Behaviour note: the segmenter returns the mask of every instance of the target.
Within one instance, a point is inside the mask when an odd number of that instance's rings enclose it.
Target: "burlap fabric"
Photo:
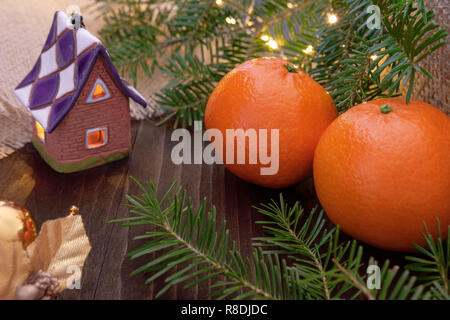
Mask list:
[[[34,64],[44,43],[52,21],[53,13],[58,10],[64,10],[71,4],[75,4],[81,7],[85,23],[90,32],[94,34],[101,28],[102,20],[98,9],[98,5],[94,5],[94,0],[0,0],[0,158],[4,157],[30,141],[32,124],[30,116],[15,97],[12,91],[29,71]],[[435,105],[450,115],[450,107],[448,94],[450,78],[449,60],[450,56],[450,43],[447,38],[448,43],[421,63],[421,64],[435,76],[432,81],[422,74],[418,74],[413,97]],[[142,74],[138,75],[138,89],[145,97],[149,97],[163,86],[168,80],[167,75],[157,71],[152,80]],[[450,0],[426,0],[426,6],[433,9],[436,14],[436,22],[449,30],[449,18]],[[152,114],[152,107],[145,110],[131,102],[131,113],[133,118],[141,119]]]
[[[440,108],[450,116],[449,88],[450,90],[450,38],[448,35],[446,39],[446,44],[422,62],[421,61],[421,66],[428,70],[434,77],[433,81],[422,73],[418,73],[415,83],[413,98],[422,100]],[[433,9],[436,16],[433,21],[445,28],[449,33],[450,29],[449,23],[450,5],[450,0],[425,0],[425,4],[428,9]]]

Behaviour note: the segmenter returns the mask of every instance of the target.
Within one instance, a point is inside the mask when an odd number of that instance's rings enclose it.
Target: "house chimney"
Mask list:
[[[73,13],[71,17],[71,22],[74,26],[74,30],[75,29],[85,28],[85,26],[83,22],[83,18],[80,14],[76,13]]]

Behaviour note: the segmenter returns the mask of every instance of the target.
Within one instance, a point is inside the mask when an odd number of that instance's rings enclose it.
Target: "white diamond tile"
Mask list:
[[[51,106],[47,106],[47,107],[39,109],[31,110],[30,111],[35,120],[39,122],[43,128],[47,131],[48,120],[51,109]]]
[[[76,34],[77,46],[77,56],[81,54],[84,50],[90,46],[95,43],[100,43],[100,40],[91,34],[86,30],[82,28],[77,30]]]
[[[74,74],[75,66],[73,62],[71,65],[59,72],[59,88],[56,97],[57,99],[67,93],[74,90],[75,89],[74,80]]]
[[[28,108],[29,106],[29,99],[31,91],[32,85],[32,83],[28,85],[19,89],[16,89],[14,92],[16,96],[21,102],[24,106]]]
[[[39,79],[57,70],[58,68],[57,62],[56,59],[56,45],[54,44],[53,46],[46,51],[41,54],[41,66],[39,75]]]
[[[73,26],[70,21],[70,18],[66,15],[64,11],[58,11],[57,16],[57,35],[61,34],[64,30],[69,28],[73,28]]]

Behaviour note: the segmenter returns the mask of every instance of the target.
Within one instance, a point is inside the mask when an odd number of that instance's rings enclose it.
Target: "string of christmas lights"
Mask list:
[[[268,35],[264,33],[260,38],[268,47],[274,50],[278,49],[279,45],[277,41]],[[335,13],[331,12],[327,14],[327,21],[330,26],[336,24],[338,21],[338,17]],[[238,22],[235,17],[229,16],[225,18],[226,24],[234,25]],[[310,44],[303,52],[306,54],[312,54],[314,51],[314,47]],[[225,0],[216,0],[216,5],[221,8],[225,5]],[[286,6],[289,9],[293,9],[297,6],[292,3],[288,2]],[[251,28],[255,24],[249,20],[246,22],[246,26]],[[372,60],[377,60],[377,55],[372,56]],[[250,29],[249,31],[250,33],[254,30]],[[250,17],[250,12],[248,14]]]

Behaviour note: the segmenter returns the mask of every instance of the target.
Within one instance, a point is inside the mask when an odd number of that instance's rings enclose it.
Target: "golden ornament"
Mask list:
[[[0,201],[0,240],[13,241],[20,241],[22,244],[24,249],[36,239],[37,235],[36,226],[34,220],[33,220],[29,211],[21,206],[11,201]]]
[[[79,212],[79,208],[77,206],[73,205],[70,207],[70,211],[69,215],[72,216],[78,213]]]

